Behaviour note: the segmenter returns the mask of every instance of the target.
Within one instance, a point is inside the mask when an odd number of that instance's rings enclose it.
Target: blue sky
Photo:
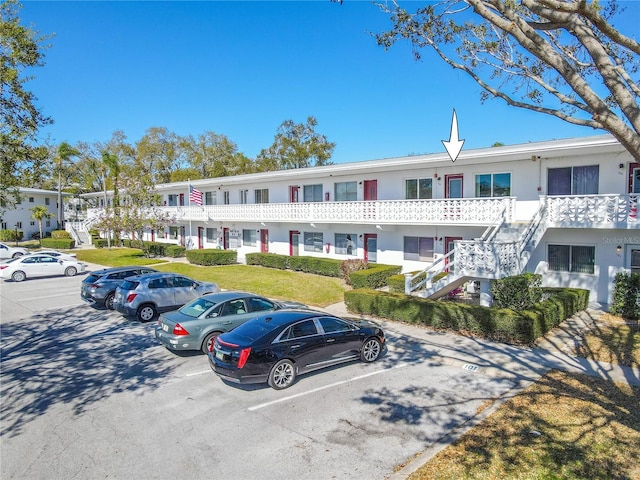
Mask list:
[[[336,143],[332,161],[338,163],[444,151],[441,141],[449,138],[453,108],[457,113],[460,137],[465,139],[464,149],[486,147],[498,142],[506,144],[595,135],[604,132],[572,125],[549,116],[510,107],[498,99],[480,103],[480,88],[463,74],[453,70],[429,52],[420,62],[414,61],[408,44],[398,44],[386,52],[368,32],[380,32],[390,25],[388,17],[369,1],[347,0],[341,5],[325,1],[91,2],[24,1],[19,18],[43,34],[55,33],[46,52],[45,66],[32,70],[36,78],[27,84],[44,113],[56,122],[41,132],[54,142],[107,141],[115,130],[123,130],[132,144],[151,126],[165,127],[179,135],[197,135],[209,130],[227,136],[250,158],[271,145],[278,126],[287,118],[302,124],[309,115],[317,118],[316,131]],[[640,38],[639,2],[625,2],[631,13],[626,16]]]

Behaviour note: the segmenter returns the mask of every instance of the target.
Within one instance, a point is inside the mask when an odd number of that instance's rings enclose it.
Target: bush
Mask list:
[[[16,236],[16,230],[3,229],[5,230],[0,230],[0,241],[11,242],[21,241],[24,235],[23,231],[18,230]]]
[[[108,247],[108,243],[107,239],[105,239],[93,237],[92,240],[92,244],[97,248],[103,248]]]
[[[169,245],[164,249],[165,255],[165,256],[173,258],[184,257],[186,252],[186,248],[180,245],[175,245],[171,244],[173,245]]]
[[[75,244],[74,240],[70,238],[43,238],[41,242],[42,247],[56,249],[70,249],[74,248]]]
[[[499,308],[510,308],[516,310],[528,308],[542,301],[541,275],[530,273],[525,273],[518,275],[491,281],[490,292],[493,297],[495,306]]]
[[[435,329],[456,331],[507,343],[518,344],[531,344],[539,337],[578,311],[586,309],[588,305],[589,291],[580,289],[548,289],[544,289],[550,298],[535,305],[531,309],[518,311],[504,308],[478,306],[455,302],[446,302],[369,289],[359,289],[345,292],[344,297],[349,312],[371,315],[398,321],[429,326]]]
[[[349,281],[353,288],[369,288],[374,289],[381,288],[387,285],[387,279],[391,276],[399,274],[401,270],[401,266],[379,264],[371,265],[369,269],[352,272],[350,275]]]
[[[246,255],[246,263],[249,265],[258,265],[271,268],[284,269],[288,269],[325,276],[340,277],[342,260],[303,256],[291,256],[268,253],[250,253]]]
[[[354,272],[368,269],[369,267],[368,263],[362,259],[351,259],[342,261],[341,266],[341,276],[345,279],[346,283],[350,285],[350,274]]]
[[[52,231],[51,232],[51,238],[56,239],[67,239],[71,238],[71,237],[70,233],[65,230],[54,230]]]
[[[640,274],[636,273],[621,272],[616,274],[614,281],[614,285],[610,310],[611,314],[622,316],[622,318],[640,320]]]
[[[186,258],[193,264],[209,266],[212,265],[229,265],[237,263],[237,252],[233,250],[203,249],[186,250]]]

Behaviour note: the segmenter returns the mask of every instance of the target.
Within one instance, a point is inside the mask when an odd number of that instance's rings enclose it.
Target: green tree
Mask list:
[[[52,218],[54,215],[49,211],[45,205],[37,205],[29,209],[31,210],[31,217],[38,221],[39,227],[39,245],[42,246],[41,240],[43,236],[42,220]]]
[[[309,116],[305,124],[297,124],[290,120],[285,120],[279,127],[273,143],[268,149],[262,149],[256,160],[257,171],[266,171],[301,168],[313,166],[321,166],[333,164],[330,160],[335,144],[328,141],[326,137],[315,132],[317,121],[313,116]]]
[[[68,168],[71,158],[80,155],[80,152],[66,142],[62,142],[57,148],[56,161],[58,210],[57,225],[58,229],[63,228],[64,216],[64,211],[62,199],[62,190],[65,185],[63,185],[63,172],[68,172],[71,170]]]
[[[615,20],[625,13],[616,0],[601,2],[594,0],[444,0],[424,6],[411,13],[394,1],[379,5],[390,17],[393,25],[391,29],[376,35],[378,44],[388,49],[399,40],[408,40],[412,46],[415,59],[420,59],[424,49],[433,52],[453,68],[464,72],[482,87],[481,99],[500,98],[510,105],[554,116],[570,123],[610,132],[640,163],[640,109],[638,103],[640,92],[638,73],[640,65],[640,44],[635,39],[637,32],[624,33],[614,27]]]
[[[43,151],[38,145],[38,132],[40,128],[53,122],[48,118],[35,105],[36,98],[26,87],[26,83],[34,77],[25,74],[27,70],[44,65],[44,57],[43,50],[47,47],[43,43],[47,38],[31,28],[21,25],[18,15],[21,6],[16,0],[5,0],[0,3],[0,156],[2,158],[0,174],[0,210],[14,206],[19,196],[18,189],[21,185],[22,179],[31,175],[46,158]]]
[[[172,172],[185,165],[184,150],[181,146],[182,142],[181,137],[164,127],[152,127],[146,130],[144,135],[136,144],[136,168],[142,173],[150,176],[155,183],[165,183],[170,182]]]
[[[186,178],[196,179],[203,178],[212,178],[251,173],[255,170],[253,162],[244,155],[238,151],[238,146],[226,136],[208,130],[196,138],[190,135],[181,139],[181,146],[183,153],[191,167],[199,173]],[[183,173],[175,178],[184,177]],[[186,170],[192,170],[188,166]],[[172,175],[172,181],[176,181]]]
[[[118,181],[120,170],[119,160],[117,156],[105,150],[102,153],[102,161],[104,204],[106,210],[108,207],[107,184],[107,174],[113,179],[113,201],[111,209],[116,221],[119,215],[119,202]],[[111,245],[111,234],[110,231],[107,235],[107,240],[109,249]],[[115,230],[117,240],[119,238],[118,229]]]

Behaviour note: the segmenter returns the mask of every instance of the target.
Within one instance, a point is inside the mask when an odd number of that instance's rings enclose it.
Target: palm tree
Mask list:
[[[119,158],[116,155],[112,154],[105,150],[102,153],[102,170],[104,193],[104,203],[105,211],[107,211],[107,184],[106,180],[107,168],[109,173],[109,174],[113,179],[113,209],[114,215],[119,215],[118,178],[120,170]],[[107,235],[108,248],[110,249],[111,245],[111,231]]]
[[[62,228],[64,220],[64,210],[62,202],[62,176],[63,164],[68,162],[71,157],[80,155],[80,152],[66,142],[62,142],[58,147],[56,156],[58,176],[58,214],[57,225],[58,229]]]
[[[40,237],[39,238],[39,245],[42,246],[41,240],[43,235],[42,223],[43,219],[48,219],[53,217],[54,215],[49,211],[45,205],[37,205],[29,209],[32,213],[31,217],[38,221]]]

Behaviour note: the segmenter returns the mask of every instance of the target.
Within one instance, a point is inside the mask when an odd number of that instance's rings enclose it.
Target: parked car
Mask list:
[[[0,243],[0,259],[16,258],[17,257],[28,254],[29,252],[28,250],[22,247],[12,247],[4,243]]]
[[[77,260],[77,255],[74,253],[66,253],[60,252],[53,250],[39,250],[33,253],[35,253],[49,255],[54,257],[55,258],[60,259],[73,260]]]
[[[20,282],[28,278],[61,275],[70,276],[74,276],[79,272],[84,272],[86,265],[75,260],[57,259],[49,255],[39,254],[27,254],[11,259],[0,265],[0,277],[7,279],[11,279],[16,282]]]
[[[172,350],[202,350],[205,354],[209,352],[214,338],[220,334],[229,331],[247,321],[269,311],[280,310],[286,308],[307,308],[303,304],[296,302],[283,302],[273,301],[255,294],[235,291],[226,291],[207,295],[197,298],[186,304],[178,310],[161,314],[155,329],[155,336],[164,346]]]
[[[214,372],[224,380],[237,383],[268,383],[273,389],[283,389],[292,385],[298,375],[359,358],[365,362],[372,362],[378,359],[383,352],[385,337],[383,330],[375,324],[367,321],[347,319],[309,310],[283,310],[264,314],[241,325],[230,332],[221,334],[215,339],[212,349],[208,354],[209,363]]]
[[[92,272],[82,281],[81,288],[81,296],[82,300],[94,306],[103,307],[113,310],[113,302],[115,295],[116,288],[121,285],[125,278],[148,273],[157,272],[153,268],[137,266],[124,266],[104,269]]]
[[[214,283],[196,281],[185,276],[174,273],[155,272],[128,278],[116,289],[114,301],[114,309],[128,317],[136,317],[141,321],[151,321],[159,312],[175,310],[194,299],[205,294],[220,292],[219,286]]]

